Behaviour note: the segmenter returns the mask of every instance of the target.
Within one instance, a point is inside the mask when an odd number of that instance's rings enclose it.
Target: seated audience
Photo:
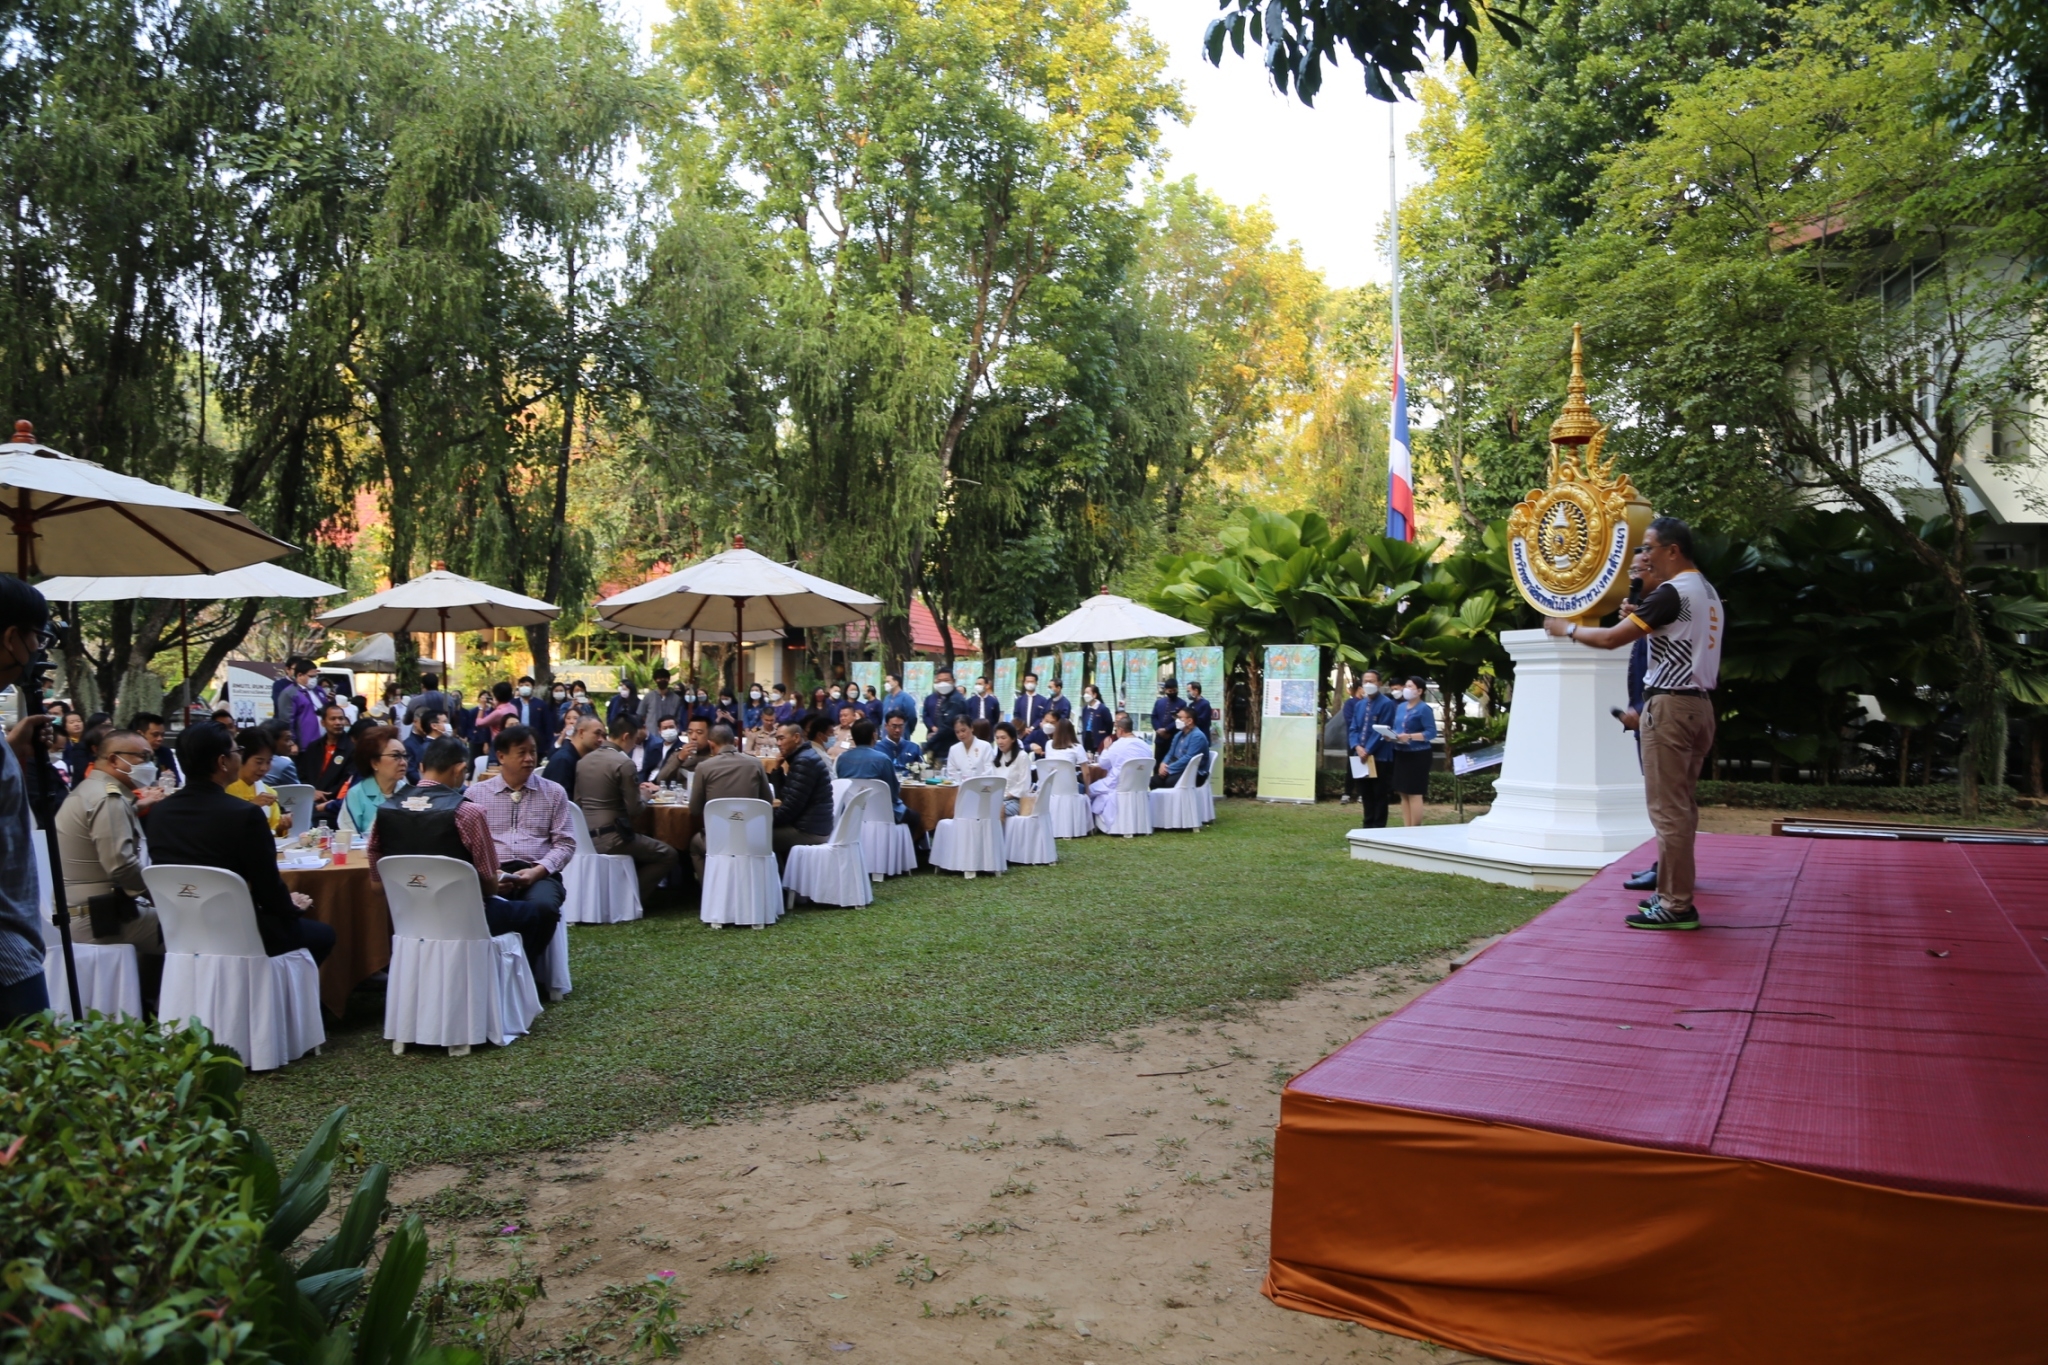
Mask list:
[[[700,812],[708,801],[726,798],[756,799],[773,803],[774,794],[760,760],[739,751],[737,736],[730,725],[720,724],[709,728],[705,742],[707,751],[694,769],[692,807]],[[706,844],[700,818],[699,829],[690,840],[690,854],[697,881],[702,884]]]
[[[574,717],[561,743],[550,756],[543,773],[545,777],[573,795],[575,788],[575,773],[580,758],[600,746],[604,739],[604,725],[592,714],[579,714]]]
[[[682,773],[692,772],[709,752],[707,739],[710,723],[700,717],[688,720],[682,741],[670,750],[657,769],[654,779],[656,785],[683,781]]]
[[[154,1004],[165,951],[155,909],[136,903],[148,893],[140,872],[149,860],[140,813],[164,798],[162,790],[154,785],[157,766],[146,738],[132,730],[104,731],[84,779],[66,796],[55,821],[73,941],[86,944],[131,944],[139,950],[144,999]]]
[[[634,822],[655,786],[639,781],[627,749],[642,728],[639,718],[622,714],[612,722],[610,741],[577,760],[575,801],[585,814],[597,852],[630,856],[636,865],[642,906],[652,906],[661,883],[679,866],[680,855],[672,846],[636,831]]]
[[[777,795],[772,838],[779,864],[785,868],[790,847],[821,844],[828,840],[833,826],[833,800],[830,770],[803,728],[793,724],[781,726],[776,735],[781,758],[770,778]],[[813,717],[814,723],[824,718]]]
[[[1118,711],[1114,720],[1114,740],[1103,749],[1098,761],[1108,772],[1089,787],[1092,810],[1099,824],[1108,821],[1112,813],[1118,773],[1123,764],[1131,758],[1152,759],[1153,743],[1135,736],[1132,720],[1128,712]]]
[[[1085,749],[1080,743],[1070,720],[1062,719],[1053,722],[1050,742],[1037,751],[1040,757],[1050,760],[1064,759],[1075,765],[1077,774],[1089,758]]]
[[[851,746],[838,759],[835,776],[844,779],[870,779],[883,782],[888,788],[895,822],[904,825],[911,831],[914,844],[923,856],[926,850],[926,837],[920,816],[903,802],[897,770],[892,760],[875,740],[875,727],[863,718],[852,725]],[[902,717],[892,715],[889,719],[900,727]]]
[[[274,787],[286,785],[302,785],[297,765],[300,749],[289,722],[281,719],[274,719],[262,724],[271,737],[272,751],[265,779]]]
[[[238,731],[236,738],[241,755],[241,764],[237,780],[226,787],[228,794],[262,808],[273,836],[281,836],[291,833],[292,816],[282,805],[268,779],[273,739],[270,731],[263,726],[251,726]]]
[[[305,947],[317,962],[325,959],[335,944],[334,928],[304,915],[313,905],[310,897],[287,889],[277,868],[275,846],[261,809],[228,794],[224,788],[240,777],[241,757],[234,733],[209,721],[190,726],[178,739],[178,756],[187,784],[155,804],[148,819],[149,859],[155,865],[183,864],[221,868],[238,874],[248,886],[266,953],[275,957]]]
[[[365,835],[374,824],[377,810],[406,791],[409,785],[406,776],[409,754],[396,729],[388,725],[377,725],[366,731],[358,739],[354,762],[357,774],[350,787],[344,804],[352,826]]]
[[[990,772],[1005,778],[1003,813],[1006,818],[1020,815],[1022,799],[1032,793],[1031,762],[1019,739],[1015,721],[1003,720],[994,727],[994,741]]]
[[[948,779],[957,783],[972,777],[989,774],[995,753],[989,738],[993,731],[987,721],[970,721],[963,713],[954,722],[955,743],[946,755],[945,772]]]
[[[1197,783],[1205,777],[1208,763],[1209,737],[1205,731],[1194,725],[1192,707],[1184,701],[1175,712],[1175,733],[1164,761],[1159,762],[1150,782],[1152,788],[1172,787],[1180,778],[1190,763],[1197,764]]]
[[[899,777],[907,773],[908,769],[922,759],[922,749],[916,742],[908,738],[909,721],[901,710],[892,710],[886,714],[883,737],[876,742],[876,749],[888,759]]]
[[[540,746],[526,726],[509,724],[497,732],[498,773],[469,788],[468,799],[483,807],[498,854],[498,894],[506,903],[500,912],[505,928],[492,927],[493,934],[515,929],[526,939],[528,961],[539,962],[533,948],[537,940],[543,955],[562,915],[562,870],[576,854],[576,829],[569,822],[569,794],[540,775]]]

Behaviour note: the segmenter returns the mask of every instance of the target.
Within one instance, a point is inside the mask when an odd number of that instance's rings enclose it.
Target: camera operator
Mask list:
[[[43,735],[51,717],[46,714],[29,714],[8,731],[8,744],[0,749],[0,1027],[50,1008],[44,971],[44,946],[39,917],[39,885],[32,843],[36,836],[25,773],[49,761]],[[0,690],[12,684],[25,690],[32,685],[31,669],[52,643],[47,605],[39,591],[20,578],[0,575]]]

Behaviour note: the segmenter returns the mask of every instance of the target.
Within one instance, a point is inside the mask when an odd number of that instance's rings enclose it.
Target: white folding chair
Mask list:
[[[562,873],[564,892],[562,915],[563,922],[598,924],[620,923],[642,918],[643,910],[639,897],[636,867],[632,857],[621,854],[604,854],[596,851],[584,812],[571,801],[569,808],[576,851]]]
[[[873,796],[869,790],[852,791],[835,820],[832,834],[825,845],[791,847],[784,874],[784,885],[799,896],[820,904],[854,907],[872,903],[873,894],[864,857],[861,833]]]
[[[132,944],[73,944],[73,957],[78,969],[81,1007],[113,1018],[142,1015],[138,950]],[[33,861],[38,878],[39,896],[38,916],[46,949],[44,973],[51,1006],[61,1020],[71,1018],[69,994],[59,931],[54,922],[54,895],[51,883],[45,832],[38,828],[32,832]]]
[[[1034,812],[1009,817],[1002,822],[1007,863],[1012,864],[1039,865],[1057,863],[1057,855],[1050,820],[1042,794],[1034,802]]]
[[[474,1045],[488,1042],[504,1046],[528,1031],[542,1007],[520,934],[490,935],[476,869],[460,859],[427,855],[395,855],[380,859],[378,869],[393,922],[392,956],[388,972],[384,1034],[397,1055],[409,1044],[445,1046],[453,1057],[467,1054]]]
[[[1152,834],[1149,777],[1154,765],[1150,758],[1132,757],[1121,764],[1111,796],[1110,812],[1107,818],[1098,821],[1099,828],[1107,834],[1131,837]]]
[[[317,792],[313,786],[306,784],[285,784],[272,788],[279,803],[291,818],[290,833],[294,835],[301,834],[313,828],[313,813]]]
[[[939,821],[931,837],[931,860],[933,867],[960,872],[970,879],[983,872],[1002,874],[1008,867],[1002,828],[1001,811],[1006,782],[1003,777],[990,775],[966,779],[958,786],[954,817]]]
[[[1040,764],[1041,777],[1037,806],[1049,824],[1054,839],[1084,837],[1091,832],[1093,824],[1086,794],[1081,790],[1075,765],[1067,760],[1047,760]]]
[[[886,877],[914,872],[917,864],[915,844],[909,829],[895,821],[893,800],[887,784],[876,778],[846,779],[850,792],[865,791],[869,796],[860,830],[864,861],[872,881],[878,883]]]
[[[1174,829],[1199,830],[1202,823],[1201,810],[1195,784],[1200,772],[1199,758],[1187,763],[1172,787],[1149,790],[1149,818],[1154,829]]]
[[[1203,755],[1202,774],[1197,779],[1195,788],[1196,798],[1201,811],[1201,817],[1204,824],[1216,822],[1216,808],[1215,787],[1217,770],[1212,761],[1214,754],[1213,749]]]
[[[783,895],[772,844],[772,806],[755,798],[721,798],[705,803],[701,826],[707,844],[700,903],[700,920],[717,928],[730,924],[762,928],[774,923],[783,911]]]
[[[321,1018],[318,967],[303,947],[274,958],[266,955],[248,886],[239,875],[215,867],[158,865],[144,869],[143,876],[159,918],[167,951],[158,1015],[168,1026],[194,1018],[220,1042],[235,1049],[251,1071],[273,1070],[320,1048],[326,1040]]]

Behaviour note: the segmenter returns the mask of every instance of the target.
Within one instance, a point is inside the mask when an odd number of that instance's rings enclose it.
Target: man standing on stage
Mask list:
[[[1649,815],[1658,840],[1658,889],[1626,923],[1640,929],[1697,929],[1694,846],[1698,820],[1696,785],[1716,731],[1711,693],[1716,684],[1727,620],[1720,598],[1693,562],[1691,529],[1682,520],[1667,516],[1651,521],[1640,549],[1659,585],[1613,627],[1583,627],[1559,618],[1546,618],[1546,631],[1599,649],[1619,648],[1649,636],[1649,655],[1639,733]]]

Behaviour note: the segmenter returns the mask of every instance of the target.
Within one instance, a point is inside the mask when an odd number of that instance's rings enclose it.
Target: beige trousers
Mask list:
[[[1641,754],[1649,815],[1658,842],[1658,893],[1666,908],[1681,911],[1693,905],[1696,879],[1694,846],[1698,823],[1697,782],[1715,735],[1715,714],[1711,698],[1679,695],[1656,695],[1646,700],[1640,723]]]

